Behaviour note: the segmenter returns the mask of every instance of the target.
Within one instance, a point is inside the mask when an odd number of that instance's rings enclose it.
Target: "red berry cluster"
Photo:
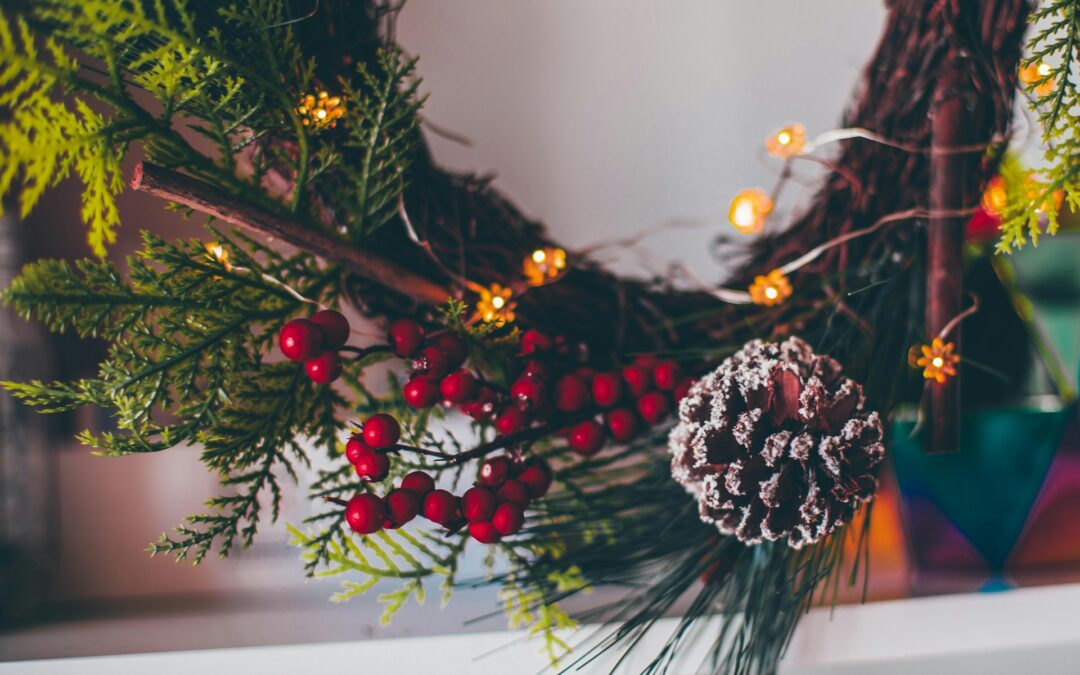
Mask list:
[[[516,534],[523,525],[525,511],[531,501],[545,495],[552,482],[552,473],[546,462],[537,458],[516,463],[511,457],[503,455],[488,459],[481,466],[476,484],[463,494],[460,501],[462,515],[468,523],[469,533],[472,538],[482,543],[495,543],[505,536]]]
[[[384,498],[368,492],[357,495],[346,504],[345,517],[351,529],[362,534],[370,534],[382,529],[396,529],[421,514],[427,519],[453,530],[467,526],[471,537],[482,543],[493,543],[520,530],[524,520],[524,513],[531,500],[546,494],[553,477],[547,463],[538,459],[515,463],[506,455],[484,461],[476,484],[459,497],[444,489],[436,489],[434,480],[426,472],[414,471],[403,478],[399,487],[392,489]],[[394,449],[400,437],[400,425],[391,415],[377,413],[364,423],[361,433],[351,438],[346,447],[346,456],[361,477],[369,481],[382,481],[389,473],[390,463],[387,453]]]
[[[674,405],[691,386],[675,362],[642,355],[620,372],[598,372],[594,369],[569,363],[572,350],[560,337],[553,338],[537,330],[526,330],[520,338],[516,378],[507,392],[501,393],[484,383],[480,377],[461,367],[467,358],[467,344],[455,334],[443,333],[425,342],[422,327],[405,319],[391,326],[390,338],[393,349],[402,356],[413,356],[413,374],[403,388],[404,400],[414,408],[428,408],[441,401],[459,406],[462,411],[480,421],[493,421],[499,435],[506,436],[522,431],[534,423],[577,417],[591,409],[605,411],[602,422],[595,418],[580,420],[565,430],[569,446],[580,455],[590,456],[599,451],[609,437],[617,442],[627,442],[647,426],[660,423],[672,412]]]
[[[675,362],[647,355],[639,357],[619,372],[598,372],[580,369],[576,375],[587,387],[586,391],[595,405],[604,410],[603,422],[591,417],[572,426],[565,433],[569,445],[575,453],[585,456],[591,456],[599,452],[608,438],[621,444],[630,441],[648,426],[659,424],[673,411],[674,405],[686,395],[693,380],[684,377],[679,366]],[[579,389],[579,384],[563,386]]]
[[[514,378],[506,390],[499,389],[465,367],[469,349],[464,337],[448,330],[428,336],[421,324],[403,318],[389,326],[387,349],[411,362],[411,375],[402,388],[406,404],[420,410],[441,403],[454,406],[478,421],[492,423],[500,437],[522,432],[538,422],[562,430],[572,451],[588,457],[598,452],[609,438],[621,444],[632,439],[647,426],[662,423],[692,384],[675,362],[644,355],[618,372],[599,372],[580,363],[564,339],[533,330],[523,332],[510,371]],[[545,494],[552,483],[551,470],[543,459],[519,460],[503,455],[483,461],[477,482],[460,496],[436,487],[432,478],[424,472],[412,472],[384,497],[368,493],[355,496],[346,506],[346,518],[351,528],[363,534],[399,527],[419,514],[453,531],[467,527],[472,539],[491,544],[520,531],[529,502]],[[394,417],[380,413],[369,418],[346,446],[347,457],[363,480],[383,481],[391,471],[388,453],[405,448],[398,446],[401,428]],[[316,324],[314,334],[322,340],[321,325]],[[285,333],[283,329],[282,348],[287,356]]]
[[[304,362],[306,374],[314,382],[320,384],[329,384],[341,376],[342,362],[336,350],[345,345],[349,337],[350,327],[346,318],[339,312],[332,310],[322,310],[313,315],[310,319],[295,319],[285,324],[280,331],[278,338],[281,351],[290,360]]]

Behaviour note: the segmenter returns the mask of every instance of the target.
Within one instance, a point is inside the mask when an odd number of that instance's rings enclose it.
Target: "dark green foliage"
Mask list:
[[[225,554],[238,534],[249,543],[258,515],[258,494],[268,490],[275,515],[280,491],[272,469],[307,460],[299,440],[309,436],[328,449],[333,446],[334,408],[342,402],[331,390],[312,386],[298,363],[262,363],[278,327],[305,305],[281,285],[286,284],[311,298],[327,297],[339,273],[321,269],[306,255],[288,258],[259,248],[261,264],[241,247],[225,244],[229,261],[218,260],[197,240],[172,244],[146,233],[142,252],[128,260],[129,278],[125,280],[111,263],[84,259],[74,266],[59,260],[43,260],[28,265],[3,294],[3,300],[25,317],[41,320],[54,330],[105,338],[112,344],[97,378],[71,383],[2,383],[16,396],[48,413],[90,404],[113,410],[119,432],[81,433],[79,439],[105,456],[158,451],[184,444],[202,444],[202,460],[237,494],[213,499],[214,514],[193,518],[194,524],[207,526],[202,533],[184,527],[178,540],[165,540],[155,548],[201,559],[218,538]]]
[[[356,86],[346,85],[346,94],[348,138],[343,143],[351,160],[339,165],[346,188],[340,196],[342,213],[346,214],[348,227],[358,242],[389,220],[398,211],[398,198],[404,189],[406,174],[417,139],[418,111],[424,101],[415,94],[420,82],[415,77],[416,58],[405,59],[398,50],[379,50],[376,72],[361,64],[358,68],[360,83]]]

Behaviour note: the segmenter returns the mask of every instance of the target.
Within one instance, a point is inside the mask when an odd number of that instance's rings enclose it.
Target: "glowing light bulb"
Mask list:
[[[754,304],[769,306],[780,304],[793,294],[793,289],[789,280],[780,269],[775,269],[765,275],[757,275],[748,290],[751,300]]]
[[[209,242],[204,246],[210,258],[222,265],[226,271],[231,271],[232,267],[228,250],[220,242]]]
[[[763,190],[759,188],[751,188],[740,191],[731,202],[729,213],[729,220],[738,231],[745,234],[754,234],[760,232],[764,227],[768,216],[773,209],[773,202],[771,197]]]
[[[549,246],[535,250],[523,260],[523,273],[530,286],[540,286],[555,280],[564,272],[567,266],[567,255],[564,249]]]
[[[1054,79],[1051,75],[1053,71],[1052,67],[1048,63],[1041,61],[1030,63],[1021,68],[1019,72],[1019,80],[1025,85],[1032,88],[1032,90],[1037,96],[1042,97],[1049,95],[1055,89],[1055,83]]]
[[[805,149],[807,144],[805,127],[801,124],[796,123],[776,131],[766,139],[766,149],[771,155],[785,159],[802,153]]]
[[[984,209],[992,215],[1000,216],[1005,210],[1007,206],[1008,196],[1005,181],[1002,176],[994,176],[988,183],[983,195],[982,204]]]
[[[346,113],[343,97],[337,96],[331,96],[326,90],[321,90],[316,93],[304,95],[300,100],[296,109],[297,114],[301,117],[304,125],[312,127],[317,130],[334,127],[338,121]]]
[[[476,312],[478,317],[485,322],[500,326],[514,321],[515,317],[516,303],[512,298],[512,290],[494,282],[489,287],[478,289],[479,298],[476,304]]]
[[[954,343],[944,341],[939,337],[935,337],[929,345],[921,345],[918,350],[922,353],[911,365],[916,368],[922,368],[924,379],[944,383],[950,378],[956,375],[956,365],[960,360],[960,356],[954,352],[955,348]],[[913,347],[910,354],[915,354],[915,348]]]

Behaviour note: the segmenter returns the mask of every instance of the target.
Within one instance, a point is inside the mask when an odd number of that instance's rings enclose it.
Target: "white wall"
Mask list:
[[[498,183],[526,212],[545,221],[560,240],[575,246],[621,237],[672,218],[703,220],[707,227],[652,240],[648,254],[661,263],[679,258],[710,278],[718,272],[706,245],[717,231],[729,232],[725,214],[734,191],[749,185],[772,186],[777,163],[761,159],[763,137],[791,120],[804,122],[811,134],[835,127],[860,72],[878,38],[885,15],[883,1],[835,0],[830,2],[683,0],[668,3],[655,0],[410,0],[398,23],[399,41],[420,58],[419,69],[431,97],[423,114],[436,123],[471,138],[472,149],[433,136],[436,158],[450,166],[497,173]],[[635,255],[624,256],[620,269],[642,269]]]

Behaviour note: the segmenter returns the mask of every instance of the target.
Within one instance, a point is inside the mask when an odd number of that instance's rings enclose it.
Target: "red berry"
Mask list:
[[[521,409],[515,406],[508,406],[499,414],[495,422],[495,426],[499,435],[506,436],[520,431],[524,429],[526,425],[526,418]]]
[[[544,404],[545,388],[542,381],[536,377],[528,376],[523,376],[516,380],[511,387],[510,394],[512,399],[525,410],[537,410]]]
[[[369,534],[379,531],[386,519],[386,508],[383,500],[374,494],[362,493],[351,498],[345,508],[345,518],[351,529],[360,534]]]
[[[470,522],[489,520],[496,507],[496,500],[494,494],[486,488],[477,486],[471,488],[464,493],[461,500],[461,509],[464,516]]]
[[[486,386],[482,386],[473,401],[461,405],[460,408],[466,414],[476,420],[481,421],[490,419],[494,413],[498,397],[495,391]]]
[[[429,341],[430,344],[440,350],[446,355],[448,362],[448,369],[455,369],[460,367],[466,360],[468,353],[468,348],[467,344],[463,338],[457,334],[452,332],[445,332],[432,337]]]
[[[639,366],[631,365],[623,369],[622,374],[630,392],[633,397],[638,398],[644,395],[652,387],[652,380],[649,370]]]
[[[500,535],[507,536],[515,534],[521,529],[524,521],[524,510],[519,505],[511,503],[503,503],[496,508],[491,521],[494,528]]]
[[[322,348],[327,349],[336,349],[342,346],[347,342],[350,332],[350,326],[346,318],[341,313],[334,310],[327,309],[318,312],[309,319],[320,329],[322,336]]]
[[[533,498],[538,498],[544,495],[549,489],[553,479],[551,471],[546,462],[542,460],[536,460],[528,465],[519,475],[517,479],[528,487],[530,494]]]
[[[479,482],[490,487],[498,487],[509,475],[512,467],[512,463],[509,457],[503,456],[498,456],[486,460],[481,466],[479,473]]]
[[[540,351],[546,351],[551,349],[554,343],[551,337],[540,331],[533,329],[529,329],[523,333],[520,340],[521,354],[531,354]]]
[[[666,395],[660,392],[655,391],[644,394],[637,402],[638,411],[643,419],[648,423],[654,425],[662,421],[670,411],[670,404]]]
[[[317,384],[328,384],[336,380],[340,375],[342,371],[342,363],[336,352],[328,351],[305,361],[305,370],[309,378]]]
[[[602,407],[610,407],[616,404],[623,395],[623,384],[621,378],[617,375],[613,373],[599,373],[593,378],[592,385],[593,400]]]
[[[401,489],[409,490],[416,494],[419,498],[423,498],[434,489],[435,482],[433,478],[428,474],[422,471],[413,471],[408,474],[401,480]]]
[[[571,428],[568,440],[571,447],[576,453],[585,456],[590,456],[599,451],[604,442],[604,429],[597,421],[589,419],[582,422]]]
[[[569,413],[583,409],[589,403],[590,397],[589,387],[582,378],[575,375],[565,375],[556,382],[554,395],[555,407],[562,412]]]
[[[410,407],[421,409],[433,406],[439,400],[439,387],[432,376],[426,375],[414,375],[404,386],[402,392],[403,399]]]
[[[511,479],[504,482],[497,492],[496,495],[500,503],[514,503],[524,508],[528,506],[531,496],[529,489],[522,481],[515,479]]]
[[[490,544],[497,543],[501,537],[491,522],[487,521],[481,522],[473,522],[469,524],[469,533],[472,538],[477,541],[484,544]]]
[[[355,465],[361,456],[366,453],[376,452],[365,443],[359,435],[353,435],[346,444],[345,455],[350,463]]]
[[[685,378],[675,387],[673,394],[675,401],[678,402],[685,398],[688,394],[691,387],[694,385],[695,381],[693,378]]]
[[[438,348],[433,346],[427,346],[420,351],[413,359],[412,364],[414,371],[431,375],[435,377],[440,377],[446,374],[450,369],[450,362],[449,358],[445,352]]]
[[[443,378],[439,386],[443,398],[452,403],[462,403],[471,399],[476,391],[477,383],[476,377],[466,370],[456,370]]]
[[[380,481],[386,478],[390,469],[390,461],[386,454],[372,450],[361,454],[353,464],[358,475],[365,480],[375,482]]]
[[[394,353],[402,357],[408,357],[417,351],[424,342],[425,334],[424,328],[414,321],[407,319],[399,319],[391,324],[388,333],[388,341]]]
[[[531,359],[526,362],[526,366],[522,372],[522,376],[527,376],[541,378],[546,378],[550,373],[550,369],[546,363],[536,359]]]
[[[607,414],[606,419],[607,425],[612,437],[618,442],[626,442],[632,439],[637,432],[638,418],[636,414],[631,410],[627,408],[617,408],[612,410]]]
[[[440,489],[436,489],[427,494],[423,503],[423,513],[424,517],[439,524],[445,524],[460,517],[458,499],[448,491]]]
[[[371,447],[377,450],[389,448],[398,442],[401,432],[399,422],[392,416],[385,413],[379,413],[369,418],[363,425],[363,440]]]
[[[306,319],[294,319],[283,326],[279,334],[279,346],[284,356],[292,361],[305,361],[318,355],[322,348],[322,335],[318,326]]]
[[[652,370],[653,378],[657,388],[667,391],[673,391],[682,378],[681,369],[679,365],[673,361],[668,360],[657,363]]]
[[[420,506],[420,498],[413,492],[407,489],[399,488],[391,491],[385,498],[386,509],[390,520],[397,525],[401,525],[410,521],[418,514]]]

